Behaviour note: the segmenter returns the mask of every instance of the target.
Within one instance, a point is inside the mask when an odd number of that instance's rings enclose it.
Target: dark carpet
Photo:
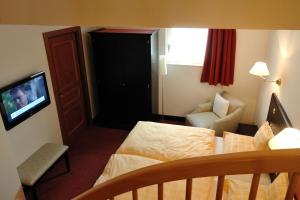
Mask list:
[[[115,129],[92,126],[77,135],[73,142],[69,146],[69,155],[71,172],[67,172],[64,160],[60,160],[50,171],[45,174],[37,188],[37,195],[39,200],[68,200],[91,188],[102,172],[111,155],[113,154],[125,139],[129,132],[128,130]],[[160,120],[161,123],[167,123],[171,124],[184,125],[184,121],[164,120]],[[239,125],[239,132],[242,130],[247,133],[253,132],[252,127],[244,126]],[[26,196],[28,200],[32,199],[28,193]]]
[[[69,157],[71,170],[68,174],[64,159],[59,160],[57,164],[42,177],[38,186],[37,187],[37,195],[39,200],[68,200],[91,188],[99,176],[100,176],[110,157],[124,141],[130,131],[117,129],[98,127],[100,126],[91,126],[77,135],[69,146]],[[161,123],[165,123],[182,125],[185,123],[172,120],[168,120],[160,120]],[[29,193],[25,191],[28,200],[32,199]]]
[[[66,174],[66,167],[63,159],[58,162],[42,179],[40,184],[37,188],[37,195],[39,200],[67,200],[72,198],[92,187],[97,178],[100,176],[109,158],[117,149],[128,135],[129,131],[116,129],[105,128],[92,126],[88,128],[84,131],[77,135],[75,139],[70,146],[69,155],[71,170],[72,171]],[[30,195],[28,195],[27,199],[30,199]]]

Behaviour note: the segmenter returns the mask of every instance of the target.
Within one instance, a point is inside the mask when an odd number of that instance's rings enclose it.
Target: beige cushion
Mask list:
[[[247,151],[255,151],[254,140],[253,142],[253,137],[249,136],[236,134],[228,132],[224,132],[224,153],[244,152]]]
[[[289,182],[288,179],[288,174],[286,173],[280,173],[272,183],[270,186],[269,191],[269,199],[276,200],[281,200],[285,198],[285,197]]]
[[[259,187],[257,193],[256,199],[263,200],[283,200],[285,197],[288,186],[288,177],[287,173],[281,173],[274,181],[273,183],[269,185],[265,185],[259,184]],[[251,184],[251,182],[246,182],[238,180],[230,179],[226,179],[224,183],[224,196],[223,200],[248,200]]]
[[[225,117],[227,114],[229,105],[229,101],[225,99],[218,93],[216,93],[216,94],[213,105],[213,112],[221,118]]]
[[[68,147],[68,146],[50,143],[47,143],[41,147],[35,152],[27,159],[17,168],[22,185],[23,184],[28,186],[32,186],[47,170],[49,168],[54,164],[57,159],[67,151]]]
[[[226,179],[224,183],[224,193],[223,200],[248,200],[250,191],[251,183],[252,182],[246,182],[238,180],[230,179]],[[257,200],[265,200],[269,199],[268,196],[268,188],[270,188],[266,185],[259,185],[259,186],[256,197]]]
[[[211,128],[214,122],[220,118],[214,113],[212,112],[202,112],[200,113],[196,113],[188,114],[186,117],[187,121],[193,126],[205,128]]]
[[[268,122],[265,122],[259,129],[256,133],[254,137],[254,143],[256,150],[268,150],[268,142],[274,135],[272,131],[271,127],[270,127]]]
[[[208,112],[211,112],[212,110],[212,102],[210,101],[208,102],[199,104],[194,110],[192,113]]]

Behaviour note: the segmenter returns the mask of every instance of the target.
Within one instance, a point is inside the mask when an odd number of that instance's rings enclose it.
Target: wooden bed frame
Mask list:
[[[285,128],[290,127],[292,127],[292,124],[285,111],[278,98],[274,92],[271,97],[271,99],[267,117],[267,121],[269,122],[273,132],[275,135]]]
[[[300,149],[290,149],[288,150],[278,150],[254,152],[246,152],[206,156],[201,157],[184,159],[168,162],[147,167],[130,172],[109,180],[101,184],[94,187],[75,198],[75,200],[104,200],[108,199],[113,200],[115,196],[132,190],[132,199],[137,200],[138,196],[137,189],[152,185],[158,185],[158,199],[163,200],[163,190],[165,182],[186,179],[186,199],[190,200],[192,191],[192,178],[214,176],[218,176],[216,199],[221,200],[225,175],[248,174],[253,174],[252,184],[250,190],[249,199],[254,200],[258,189],[260,174],[265,173],[288,172],[291,174],[285,200],[289,200],[293,199],[300,176]],[[267,120],[270,122],[272,128],[276,134],[283,128],[292,126],[284,110],[275,94],[272,94]]]

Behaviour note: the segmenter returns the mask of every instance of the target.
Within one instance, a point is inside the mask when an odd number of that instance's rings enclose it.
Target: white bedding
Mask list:
[[[183,126],[150,122],[144,122],[140,121],[132,130],[123,143],[119,148],[116,153],[121,154],[125,154],[138,155],[163,161],[168,161],[186,158],[202,156],[209,155],[213,155],[215,152],[215,141],[214,137],[215,131],[208,129],[196,127]]]
[[[220,137],[216,136],[215,139],[215,154],[223,154],[224,150],[224,141],[222,137]]]
[[[157,160],[140,156],[124,154],[113,154],[110,159],[105,168],[103,174],[99,177],[94,186],[95,186],[117,176],[140,168],[160,163],[162,162]],[[213,177],[207,177],[205,178],[197,178],[193,179],[192,194],[192,199],[204,200],[208,200],[213,199],[215,188],[215,182]],[[164,199],[169,200],[185,200],[185,188],[186,180],[180,180],[178,181],[164,183]],[[157,199],[157,185],[153,185],[155,186],[150,186],[139,189],[138,192],[139,199],[144,200],[153,200]],[[132,196],[131,191],[123,194],[119,195],[114,198],[116,200],[131,200]]]
[[[121,174],[147,166],[178,159],[224,153],[224,141],[222,137],[215,137],[212,130],[200,128],[157,123],[151,122],[139,122],[137,124],[117,151],[116,154],[112,155],[102,174],[96,182],[95,185],[102,183]],[[217,177],[208,177],[204,178],[197,178],[193,179],[193,186],[192,199],[196,199],[207,200],[214,199],[216,189]],[[164,199],[184,199],[185,195],[185,181],[181,180],[164,184]],[[138,190],[139,199],[148,200],[157,199],[157,186],[149,186]],[[224,179],[242,181],[251,185],[252,175],[234,175],[230,176],[226,176]],[[260,180],[260,185],[270,185],[270,179],[268,174],[262,174]],[[131,199],[131,193],[126,193],[116,197],[117,200],[127,200]],[[226,199],[226,192],[223,199]]]

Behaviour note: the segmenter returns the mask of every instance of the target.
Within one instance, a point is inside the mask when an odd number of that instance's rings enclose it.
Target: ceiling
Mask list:
[[[199,27],[222,28],[238,28],[261,29],[300,29],[300,0],[84,0],[18,0],[10,1],[0,0],[0,24],[23,24],[46,25],[64,25],[99,26],[132,27]]]

